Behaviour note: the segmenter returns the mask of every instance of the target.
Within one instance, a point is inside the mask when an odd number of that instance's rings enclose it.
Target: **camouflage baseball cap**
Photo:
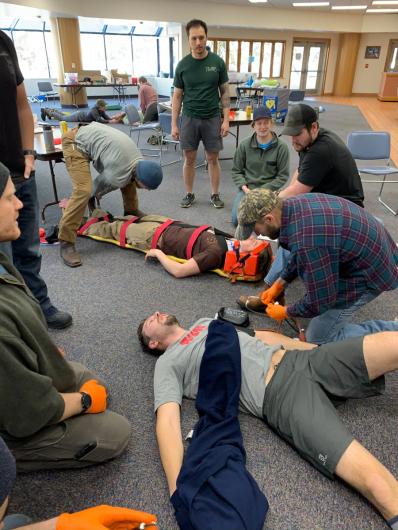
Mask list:
[[[256,189],[248,192],[240,203],[238,211],[238,221],[240,225],[253,225],[263,217],[271,212],[274,208],[278,206],[280,200],[275,192],[265,189]]]

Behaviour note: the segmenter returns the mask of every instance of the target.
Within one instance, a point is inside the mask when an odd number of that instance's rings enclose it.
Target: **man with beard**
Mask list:
[[[389,471],[355,439],[341,420],[333,404],[338,399],[369,397],[383,392],[385,373],[398,369],[397,332],[385,332],[318,347],[279,336],[270,347],[267,332],[256,332],[256,338],[238,330],[242,370],[239,409],[262,419],[317,469],[328,478],[338,476],[366,497],[380,512],[392,529],[398,530],[398,483]],[[187,330],[181,327],[176,318],[165,313],[156,312],[141,323],[137,331],[144,351],[160,356],[156,363],[154,378],[154,406],[156,413],[156,430],[160,454],[171,496],[177,489],[177,481],[183,461],[184,451],[181,432],[180,411],[183,396],[194,400],[197,395],[201,365],[212,319],[202,318]],[[215,407],[215,418],[220,413]]]
[[[256,233],[275,239],[279,238],[279,244],[290,252],[289,259],[277,280],[263,292],[261,299],[269,316],[279,321],[289,317],[312,318],[306,332],[307,341],[320,344],[359,335],[355,324],[349,324],[353,313],[385,291],[393,290],[398,287],[398,247],[382,224],[362,208],[344,199],[323,194],[311,193],[283,200],[276,193],[269,190],[257,189],[249,192],[241,202],[238,217],[240,224],[254,224]],[[307,291],[302,299],[287,307],[273,303],[296,277],[301,277]],[[367,325],[368,333],[383,330],[398,330],[398,322],[368,321]]]

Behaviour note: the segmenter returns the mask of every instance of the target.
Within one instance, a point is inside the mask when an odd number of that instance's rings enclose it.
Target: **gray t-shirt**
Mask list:
[[[208,333],[208,328],[212,319],[202,318],[195,323],[179,340],[168,348],[159,358],[155,366],[154,381],[154,405],[155,411],[162,405],[169,402],[175,402],[181,405],[183,396],[192,399],[196,399],[198,388],[200,366],[205,349],[205,344]],[[242,376],[240,398],[240,410],[261,417],[265,390],[265,377],[269,367],[272,354],[279,349],[281,345],[269,346],[243,332],[238,331],[241,355]]]
[[[94,122],[86,126],[81,127],[77,133],[75,141],[78,148],[87,154],[92,161],[95,168],[99,173],[94,182],[94,189],[93,193],[100,198],[107,193],[126,186],[132,178],[132,172],[138,161],[143,159],[141,153],[132,139],[126,134],[108,125]]]

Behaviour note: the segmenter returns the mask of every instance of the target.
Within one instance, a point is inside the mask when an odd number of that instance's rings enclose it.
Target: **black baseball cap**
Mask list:
[[[288,112],[285,120],[284,127],[281,133],[282,135],[286,135],[293,136],[298,135],[306,126],[318,121],[318,117],[316,111],[310,106],[305,104],[296,104],[291,107]]]
[[[272,115],[270,110],[266,107],[264,106],[260,106],[262,107],[255,108],[253,114],[253,121],[255,121],[261,119],[272,119]]]

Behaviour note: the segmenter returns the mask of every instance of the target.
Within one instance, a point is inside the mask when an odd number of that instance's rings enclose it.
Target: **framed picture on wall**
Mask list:
[[[379,59],[380,55],[381,46],[367,46],[366,49],[365,54],[365,58],[368,59]]]

